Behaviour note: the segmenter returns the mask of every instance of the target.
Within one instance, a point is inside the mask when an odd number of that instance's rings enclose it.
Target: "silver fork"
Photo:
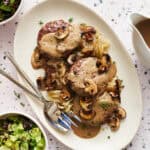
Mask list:
[[[4,76],[14,83],[22,89],[28,94],[33,97],[37,100],[44,103],[44,110],[43,110],[45,115],[47,119],[53,127],[59,131],[64,133],[68,132],[71,128],[71,124],[72,125],[77,127],[76,123],[70,118],[72,117],[78,121],[81,122],[80,118],[71,112],[67,114],[59,110],[56,103],[49,101],[43,97],[43,96],[36,86],[34,85],[27,75],[19,66],[16,62],[14,58],[9,54],[11,53],[5,53],[6,56],[14,66],[19,74],[28,84],[32,89],[34,92],[34,93],[27,88],[23,85],[13,78],[8,74],[4,71],[0,69],[0,74]]]

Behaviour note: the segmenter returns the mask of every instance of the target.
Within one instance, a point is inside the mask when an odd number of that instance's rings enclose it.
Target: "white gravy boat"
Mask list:
[[[150,19],[150,17],[140,14],[136,13],[132,13],[130,16],[130,23],[133,30],[132,35],[132,39],[134,47],[136,51],[137,55],[139,58],[139,59],[144,66],[148,68],[150,68],[150,49],[146,43],[143,37],[139,31],[136,27],[136,24],[144,20]]]

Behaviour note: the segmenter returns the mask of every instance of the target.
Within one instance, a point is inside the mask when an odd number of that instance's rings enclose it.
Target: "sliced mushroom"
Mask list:
[[[70,112],[72,108],[72,101],[67,101],[63,103],[65,112]]]
[[[81,109],[79,115],[80,113],[81,118],[85,119],[86,120],[91,120],[95,115],[95,111],[91,108],[93,108],[93,100],[92,100],[88,98],[83,98],[85,99],[80,99],[79,104],[80,102]]]
[[[123,88],[121,80],[117,79],[116,81],[115,79],[115,85],[108,87],[107,90],[113,99],[115,101],[120,103],[121,101],[120,93],[122,88]]]
[[[96,32],[95,28],[91,26],[87,26],[86,24],[80,24],[80,28],[83,34],[84,33],[90,33],[88,32],[95,34]]]
[[[66,76],[62,77],[59,79],[63,86],[64,84],[64,87],[67,83],[66,77],[64,77]]]
[[[126,117],[126,113],[125,109],[124,109],[121,107],[119,107],[117,111],[117,117],[120,119],[125,119]]]
[[[63,89],[60,94],[60,97],[62,101],[66,101],[70,100],[71,96],[71,95],[67,89]]]
[[[87,120],[91,120],[95,115],[95,111],[85,112],[82,108],[79,113],[81,118]]]
[[[120,122],[119,118],[114,117],[112,118],[111,119],[109,123],[109,125],[112,131],[114,131],[118,130],[120,126]]]
[[[50,90],[52,91],[48,91],[48,95],[50,98],[57,99],[58,100],[60,96],[61,91],[59,90]]]
[[[118,79],[114,82],[116,82],[116,89],[119,94],[119,99],[120,97],[121,90],[125,87],[122,85],[122,80]]]
[[[67,101],[65,102],[61,103],[63,102],[59,103],[58,102],[58,107],[61,111],[62,110],[66,112],[70,112],[72,108],[72,101]]]
[[[66,70],[66,66],[64,62],[60,60],[59,61],[57,60],[51,60],[47,61],[47,63],[48,67],[53,69],[55,71],[51,72],[54,74],[50,74],[55,78],[62,78],[65,74]]]
[[[81,33],[81,39],[82,37],[81,44],[82,49],[81,51],[83,54],[87,56],[92,55],[92,54],[94,51],[94,43],[95,35],[96,31],[93,27],[85,25],[80,25]]]
[[[91,111],[92,110],[93,102],[91,100],[87,100],[83,99],[85,100],[81,99],[80,100],[80,105],[82,108],[83,109],[86,111]]]
[[[119,92],[115,91],[110,91],[109,93],[113,99],[117,99],[119,96],[120,95]]]
[[[38,79],[37,77],[36,83],[37,81],[38,88],[41,90],[47,90],[48,91],[53,89],[52,85],[51,84],[51,79],[48,79],[44,77],[39,77]]]
[[[69,55],[67,60],[68,64],[72,65],[78,60],[84,57],[85,57],[85,53],[84,55],[80,50],[79,52]]]
[[[93,52],[93,46],[89,45],[85,47],[84,47],[81,52],[85,55],[88,56]]]
[[[66,108],[61,104],[59,102],[58,107],[60,110],[64,110]]]
[[[123,81],[119,79],[116,80],[117,87],[121,90],[121,89],[125,87],[122,85]]]
[[[60,62],[62,63],[58,63],[57,66],[57,70],[58,76],[59,78],[64,76],[66,71],[66,67],[64,63],[65,62]]]
[[[80,27],[82,35],[81,33],[81,37],[82,39],[81,41],[81,45],[82,49],[81,52],[86,56],[92,56],[94,52],[95,35],[96,31],[93,27],[84,25],[81,25]]]
[[[58,29],[55,33],[55,37],[59,40],[61,40],[65,38],[69,35],[69,28],[64,26],[62,26],[62,27]]]
[[[89,93],[91,95],[95,95],[98,91],[96,83],[91,79],[85,79],[85,83],[84,81],[85,87],[85,92]]]
[[[58,41],[57,47],[57,51],[61,53],[65,53],[65,52],[73,50],[79,46],[81,39],[80,33],[79,26],[72,26],[72,29],[70,29],[70,32],[68,36],[64,39],[59,42]]]
[[[92,42],[87,42],[83,40],[82,41],[82,47],[83,47],[81,51],[84,55],[88,56],[92,54],[94,51],[94,46]]]
[[[101,59],[98,60],[96,66],[97,64],[97,66],[99,70],[100,75],[102,73],[107,72],[111,65],[111,59],[109,55],[108,54],[104,54],[101,58]]]
[[[76,60],[76,54],[73,54],[69,55],[69,57],[67,59],[68,64],[72,65]]]
[[[40,50],[37,48],[36,48],[33,53],[31,58],[31,62],[32,66],[34,69],[38,69],[42,67],[44,63],[44,60],[42,59],[40,59]]]

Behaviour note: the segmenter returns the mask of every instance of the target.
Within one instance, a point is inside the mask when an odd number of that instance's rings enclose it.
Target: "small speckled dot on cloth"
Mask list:
[[[105,19],[118,35],[122,41],[131,57],[134,63],[136,69],[138,73],[141,84],[143,97],[144,107],[143,115],[139,131],[138,132],[133,140],[125,149],[128,150],[150,150],[150,70],[145,69],[140,63],[136,55],[132,44],[131,37],[131,30],[128,24],[127,18],[131,13],[136,11],[139,12],[143,12],[145,11],[150,14],[149,8],[148,10],[142,0],[86,0],[82,0],[82,3],[89,6],[92,10],[97,12]],[[4,25],[0,26],[0,68],[1,68],[10,73],[13,77],[17,78],[15,69],[14,68],[5,57],[4,54],[5,51],[8,51],[12,53],[13,47],[13,42],[16,28],[19,22],[19,18],[29,9],[33,6],[37,5],[40,2],[37,0],[25,0],[24,5],[17,18],[9,23]],[[6,79],[0,76],[0,112],[17,110],[25,112],[30,114],[36,118],[36,117],[26,99],[22,91],[13,84]],[[49,145],[49,150],[70,150],[55,139],[51,134],[47,132]]]

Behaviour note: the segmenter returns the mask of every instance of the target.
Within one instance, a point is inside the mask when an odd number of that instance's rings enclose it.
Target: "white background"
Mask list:
[[[138,72],[139,77],[141,84],[143,99],[144,106],[144,110],[140,128],[134,139],[131,143],[126,149],[135,150],[143,150],[141,149],[150,150],[150,69],[146,69],[140,63],[136,55],[132,44],[131,31],[128,22],[128,16],[133,12],[139,12],[148,14],[150,17],[150,6],[142,0],[80,0],[84,4],[90,6],[93,11],[97,11],[106,21],[114,30],[118,35],[124,44],[132,59],[135,65]],[[37,5],[39,1],[37,0],[24,0],[24,5],[20,13],[17,18],[10,22],[0,27],[0,68],[2,68],[11,74],[16,79],[16,72],[12,65],[5,59],[3,55],[4,51],[8,51],[13,52],[13,42],[16,28],[19,20],[26,11],[35,5]],[[0,76],[0,113],[7,111],[18,110],[33,115],[36,119],[36,117],[23,94],[22,91],[6,79]],[[65,147],[60,143],[49,133],[47,133],[49,141],[49,150],[69,150]],[[19,93],[21,96],[21,98],[17,98],[15,93]],[[125,136],[122,138],[126,138]]]

